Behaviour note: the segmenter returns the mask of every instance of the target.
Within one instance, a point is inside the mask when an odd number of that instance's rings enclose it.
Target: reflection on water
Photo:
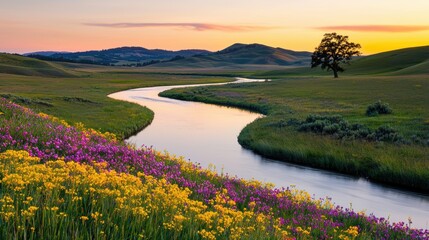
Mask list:
[[[151,125],[136,135],[126,140],[138,146],[144,145],[153,147],[159,150],[167,150],[171,153],[185,157],[191,161],[200,163],[204,167],[214,164],[218,171],[249,179],[253,178],[267,182],[273,183],[278,187],[287,187],[293,185],[300,189],[304,189],[318,197],[330,197],[335,203],[345,207],[352,207],[357,210],[366,210],[366,212],[385,217],[390,216],[391,221],[408,221],[408,216],[413,218],[413,227],[428,228],[429,224],[429,196],[421,194],[407,192],[371,183],[363,179],[359,179],[336,173],[275,161],[262,157],[242,148],[237,141],[237,136],[244,126],[262,115],[237,109],[193,102],[188,102],[158,97],[159,92],[176,87],[185,87],[183,86],[164,86],[129,90],[112,94],[110,97],[140,104],[149,108],[155,112],[155,117]]]

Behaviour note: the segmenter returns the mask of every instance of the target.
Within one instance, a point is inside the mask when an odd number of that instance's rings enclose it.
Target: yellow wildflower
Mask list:
[[[58,211],[59,209],[59,208],[55,206],[56,207],[51,207],[50,210],[53,211]]]
[[[214,232],[212,231],[207,231],[204,229],[199,231],[198,230],[198,234],[200,234],[203,239],[212,240],[216,240],[216,236]]]
[[[64,218],[68,216],[65,212],[60,212],[58,216],[63,217],[64,217]]]
[[[91,213],[91,217],[95,220],[97,221],[98,219],[102,217],[102,214],[101,214],[97,212],[93,213]]]
[[[345,233],[352,236],[353,237],[359,236],[357,235],[359,234],[358,227],[356,226],[351,226],[346,230],[343,232]]]

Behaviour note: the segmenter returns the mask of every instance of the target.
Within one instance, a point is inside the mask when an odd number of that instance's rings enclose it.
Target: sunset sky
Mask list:
[[[140,46],[148,48],[158,48],[174,50],[194,48],[213,50],[220,50],[236,42],[247,43],[258,43],[295,50],[303,50],[312,51],[319,43],[324,33],[333,32],[349,36],[351,41],[362,44],[362,53],[367,54],[407,47],[429,45],[429,0],[361,0],[357,1],[319,0],[215,0],[211,1],[191,0],[159,0],[155,1],[137,0],[12,0],[0,0],[0,52],[12,52],[21,53],[44,50],[67,51],[79,51],[127,46]]]

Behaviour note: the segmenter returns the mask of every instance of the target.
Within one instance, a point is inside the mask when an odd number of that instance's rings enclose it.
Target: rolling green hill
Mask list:
[[[429,46],[417,47],[400,49],[357,58],[352,61],[349,66],[345,66],[345,72],[340,73],[340,77],[346,75],[346,76],[359,75],[414,75],[429,74]],[[332,72],[323,71],[319,68],[311,69],[309,63],[308,66],[291,68],[280,69],[257,73],[252,76],[259,77],[281,78],[288,76],[327,76],[332,75]]]
[[[242,68],[246,66],[300,66],[309,65],[310,57],[311,53],[307,52],[298,52],[279,48],[275,48],[259,44],[246,44],[236,43],[227,48],[217,52],[204,55],[196,56],[169,62],[161,63],[152,65],[152,67],[172,67],[177,68],[181,67],[192,68]]]
[[[61,66],[61,65],[45,61],[43,61],[18,55],[0,53],[0,73],[1,73],[30,76],[55,77],[74,77],[76,73],[70,70],[67,70]]]
[[[419,47],[407,48],[385,52],[380,53],[360,58],[352,62],[351,66],[348,67],[347,72],[351,74],[394,74],[392,75],[401,74],[425,74],[429,73],[429,46],[423,46]]]

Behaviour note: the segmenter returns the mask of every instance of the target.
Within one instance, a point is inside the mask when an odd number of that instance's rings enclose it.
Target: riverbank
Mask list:
[[[241,145],[267,157],[314,167],[326,169],[366,178],[374,181],[425,193],[429,192],[429,164],[428,160],[429,152],[428,147],[416,144],[402,145],[387,143],[364,142],[359,140],[347,141],[341,141],[328,136],[323,136],[309,133],[297,132],[295,128],[285,123],[292,118],[304,119],[309,113],[328,114],[341,114],[349,121],[353,123],[361,123],[374,128],[386,123],[397,129],[405,136],[428,133],[428,127],[424,120],[429,118],[428,113],[423,110],[428,108],[427,104],[429,100],[426,95],[427,81],[422,77],[412,77],[406,81],[402,78],[388,77],[354,78],[335,80],[327,78],[300,78],[289,80],[277,80],[270,83],[260,84],[225,85],[221,86],[171,90],[160,94],[162,96],[191,101],[198,101],[242,108],[267,114],[266,118],[259,119],[245,127],[238,138]],[[381,95],[395,110],[395,115],[370,118],[364,115],[367,104],[377,100]]]

